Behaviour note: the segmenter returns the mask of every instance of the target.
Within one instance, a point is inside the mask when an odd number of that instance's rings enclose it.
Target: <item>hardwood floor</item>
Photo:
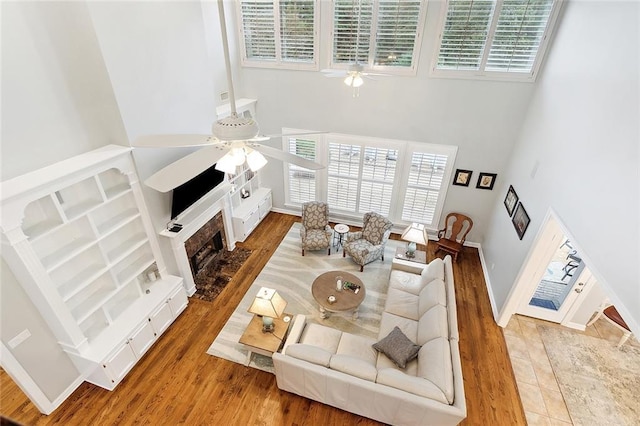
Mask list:
[[[51,416],[42,415],[5,373],[0,370],[0,414],[25,425],[63,424],[68,425],[162,424],[233,425],[347,425],[376,425],[380,423],[277,389],[274,375],[207,355],[206,351],[288,230],[300,218],[271,212],[242,246],[252,250],[251,256],[214,303],[192,299],[184,312],[112,393],[85,382]],[[468,415],[463,425],[525,425],[526,421],[502,331],[494,322],[477,250],[467,247],[454,265],[461,354]],[[434,244],[429,244],[427,252],[428,259],[434,259]]]

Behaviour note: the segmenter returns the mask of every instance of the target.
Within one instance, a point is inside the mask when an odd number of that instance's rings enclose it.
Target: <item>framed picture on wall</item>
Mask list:
[[[492,190],[496,180],[497,174],[493,173],[487,173],[481,172],[479,175],[477,183],[476,188],[491,190]]]
[[[516,206],[519,200],[519,198],[514,189],[510,184],[508,191],[504,200],[504,203],[510,218],[513,214]]]
[[[453,184],[453,185],[464,186],[469,186],[471,176],[473,172],[470,170],[457,169],[455,173]]]
[[[519,202],[516,209],[512,219],[512,222],[515,228],[517,233],[521,241],[530,223],[530,219],[528,215],[521,202]]]

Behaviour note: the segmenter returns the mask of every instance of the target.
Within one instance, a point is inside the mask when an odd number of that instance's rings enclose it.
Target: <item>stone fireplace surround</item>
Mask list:
[[[179,232],[173,232],[166,230],[160,231],[161,236],[170,239],[172,249],[180,274],[184,279],[184,285],[188,295],[192,296],[196,291],[195,283],[190,261],[190,257],[209,239],[219,230],[222,234],[223,250],[233,250],[235,246],[235,239],[231,219],[231,201],[229,195],[230,185],[226,182],[221,184],[179,216],[177,221],[184,226]]]

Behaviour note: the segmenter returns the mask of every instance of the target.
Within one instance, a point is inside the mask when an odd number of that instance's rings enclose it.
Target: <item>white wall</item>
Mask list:
[[[573,236],[582,257],[629,324],[639,333],[640,314],[639,237],[639,127],[639,3],[623,1],[595,2],[568,2],[557,33],[545,65],[507,172],[498,187],[498,194],[503,198],[509,183],[513,185],[531,218],[530,228],[520,242],[500,199],[496,202],[483,249],[488,266],[495,264],[495,269],[488,272],[498,308],[502,306],[548,209],[552,207]],[[539,164],[536,174],[532,176],[535,164]]]
[[[5,180],[110,143],[126,145],[126,137],[86,6],[79,2],[2,2],[2,40],[1,44],[2,66],[2,118],[1,141],[2,157],[1,178]]]
[[[158,134],[211,134],[211,126],[216,119],[215,107],[221,104],[220,93],[227,90],[217,7],[215,2],[179,2],[91,2],[89,7],[129,140],[133,141],[141,135]],[[134,156],[141,181],[194,149],[149,149],[134,149]],[[163,230],[170,218],[171,194],[158,192],[143,186],[145,198],[156,229]],[[160,242],[169,271],[177,273],[168,242],[161,238]],[[233,14],[227,20],[233,22]]]
[[[474,170],[470,187],[451,186],[448,190],[443,212],[456,211],[467,213],[474,219],[474,227],[468,239],[477,242],[483,241],[491,210],[499,195],[496,190],[490,191],[474,188],[479,172],[498,173],[497,185],[504,180],[503,172],[516,139],[535,85],[530,83],[494,82],[487,81],[438,79],[429,77],[429,70],[436,46],[437,25],[443,2],[430,0],[417,77],[387,77],[365,82],[357,98],[352,97],[352,92],[339,78],[328,78],[319,72],[274,70],[243,68],[243,96],[257,98],[257,117],[263,134],[279,134],[282,127],[298,128],[439,144],[455,145],[459,147],[455,168]],[[274,206],[282,209],[284,205],[282,164],[272,160],[262,175],[263,185],[273,188]],[[321,2],[323,24],[322,35],[330,37],[331,2]],[[328,67],[328,49],[321,52],[321,69]],[[269,141],[270,145],[280,147],[280,141]],[[321,46],[329,46],[328,39]]]
[[[93,29],[86,5],[79,2],[47,3],[42,2],[2,2],[1,48],[2,62],[2,118],[1,157],[2,181],[110,143],[127,145],[126,136]],[[32,336],[14,349],[9,349],[18,362],[34,380],[48,398],[53,401],[75,382],[79,374],[67,356],[57,344],[57,340],[2,259],[2,275],[0,297],[1,320],[0,337],[5,344],[23,330],[28,329]]]

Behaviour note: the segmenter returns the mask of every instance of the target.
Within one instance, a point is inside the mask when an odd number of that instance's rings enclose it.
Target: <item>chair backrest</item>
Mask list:
[[[439,231],[438,236],[441,238],[445,238],[450,240],[454,240],[462,244],[466,240],[466,236],[473,226],[473,220],[464,214],[452,212],[446,216],[444,228]]]
[[[302,226],[308,229],[324,229],[328,222],[329,213],[328,204],[324,202],[314,201],[307,202],[302,205]]]
[[[363,219],[363,224],[362,235],[364,239],[375,245],[382,243],[386,232],[390,230],[393,225],[391,221],[385,217],[375,212],[369,212],[364,214]]]

